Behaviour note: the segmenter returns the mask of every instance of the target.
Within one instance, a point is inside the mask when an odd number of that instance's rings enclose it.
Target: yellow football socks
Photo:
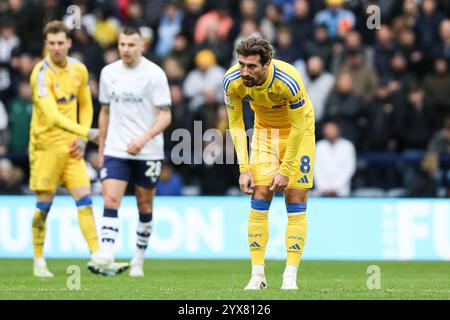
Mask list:
[[[46,230],[46,219],[51,207],[52,202],[38,202],[34,214],[32,224],[32,230],[33,240],[34,254],[35,258],[43,258],[43,253],[44,245]]]
[[[76,202],[78,210],[78,219],[80,228],[85,239],[88,245],[90,252],[93,253],[99,250],[99,246],[97,233],[95,221],[93,214],[92,205],[92,201],[90,195],[81,199]]]
[[[304,247],[307,234],[307,227],[306,204],[287,204],[288,212],[288,223],[286,231],[287,265],[298,267],[299,266]]]
[[[250,211],[248,227],[248,238],[250,250],[251,257],[251,261],[252,265],[265,265],[265,250],[269,237],[269,229],[268,214],[270,203],[269,201],[254,199],[252,199],[252,207]]]

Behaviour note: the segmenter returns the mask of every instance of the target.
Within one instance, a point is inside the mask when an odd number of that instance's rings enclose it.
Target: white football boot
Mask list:
[[[34,258],[33,267],[33,274],[35,277],[44,278],[51,278],[55,276],[48,270],[46,263],[45,258]]]
[[[88,263],[87,267],[91,272],[95,274],[99,274],[105,276],[113,276],[119,274],[123,272],[129,268],[129,263],[120,263],[114,262],[114,258],[112,254],[109,254],[101,250],[92,254],[91,259]]]
[[[129,276],[132,277],[142,277],[144,276],[143,265],[143,260],[137,259],[135,259],[135,258],[131,260],[130,267]]]
[[[281,290],[298,290],[297,280],[295,277],[289,276],[284,276],[283,279],[282,283]]]
[[[262,290],[267,288],[267,283],[264,274],[253,274],[248,284],[244,289],[245,290]]]

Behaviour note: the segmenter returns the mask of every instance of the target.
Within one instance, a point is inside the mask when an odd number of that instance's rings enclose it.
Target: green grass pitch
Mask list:
[[[161,299],[182,300],[269,299],[282,300],[293,299],[297,300],[312,299],[450,299],[450,264],[446,262],[400,262],[378,261],[303,261],[299,278],[300,290],[286,292],[280,290],[282,273],[284,268],[284,261],[267,261],[266,266],[266,276],[268,283],[268,289],[251,293],[243,289],[250,277],[250,265],[248,261],[238,260],[147,260],[145,266],[145,278],[130,278],[127,273],[114,277],[93,276],[85,267],[87,260],[47,260],[49,268],[56,276],[52,279],[37,279],[32,276],[31,267],[32,263],[31,259],[14,260],[10,259],[0,259],[0,299]],[[69,276],[66,272],[70,265],[81,266],[81,290],[68,290],[66,284]],[[367,268],[371,265],[378,265],[381,271],[381,289],[368,290],[367,285],[368,275]]]

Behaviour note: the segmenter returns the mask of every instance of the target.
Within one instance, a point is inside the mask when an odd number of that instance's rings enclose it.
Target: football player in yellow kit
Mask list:
[[[33,110],[30,131],[29,156],[30,160],[30,189],[36,192],[37,203],[32,224],[34,255],[33,274],[38,277],[54,277],[48,269],[43,254],[44,241],[45,237],[46,219],[51,207],[57,187],[61,185],[66,186],[76,202],[80,227],[92,254],[98,251],[99,247],[95,222],[92,211],[92,204],[90,184],[83,158],[86,140],[96,141],[98,137],[98,129],[91,129],[93,114],[92,98],[88,85],[88,72],[84,64],[77,60],[68,56],[68,51],[71,46],[70,31],[61,21],[52,21],[47,23],[44,29],[45,44],[48,54],[33,70],[30,80],[31,92],[33,100]]]
[[[273,59],[273,48],[267,40],[252,37],[239,43],[236,50],[239,62],[228,70],[224,77],[224,93],[228,114],[230,131],[237,154],[240,168],[239,184],[242,191],[252,196],[248,227],[248,238],[251,256],[252,276],[245,289],[252,290],[263,289],[267,287],[264,271],[265,257],[265,249],[269,236],[268,213],[271,201],[275,192],[284,193],[288,219],[286,234],[287,260],[281,289],[297,289],[297,272],[305,243],[307,228],[306,210],[308,191],[312,186],[315,143],[314,126],[314,110],[297,70],[291,65],[280,60]],[[243,101],[248,101],[255,114],[254,130],[251,145],[251,156],[249,161],[245,128],[243,118]]]

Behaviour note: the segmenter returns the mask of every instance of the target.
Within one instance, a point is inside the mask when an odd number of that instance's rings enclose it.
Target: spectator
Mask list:
[[[9,107],[9,135],[8,152],[13,155],[24,158],[27,157],[28,151],[28,146],[30,131],[30,126],[32,110],[32,105],[33,105],[30,94],[30,87],[28,81],[23,81],[19,83],[18,96],[11,100]]]
[[[436,41],[433,49],[432,50],[432,54],[431,58],[444,57],[447,61],[447,63],[450,63],[450,19],[446,19],[441,22],[439,30],[439,37],[440,37],[439,41]]]
[[[233,20],[230,16],[228,7],[223,4],[216,9],[208,12],[202,15],[197,22],[194,35],[194,40],[196,44],[201,44],[206,38],[211,24],[218,24],[218,27],[216,28],[216,32],[219,38],[226,39],[233,25]]]
[[[8,19],[4,18],[0,25],[0,64],[7,64],[10,62],[11,56],[12,51],[20,45],[20,39],[15,33],[13,22]]]
[[[355,24],[355,18],[354,14],[350,11],[343,8],[344,0],[326,0],[327,8],[317,13],[314,19],[314,24],[319,25],[324,23],[327,27],[329,36],[333,40],[339,37],[343,38],[345,34],[349,31],[354,28]]]
[[[144,26],[148,26],[144,16],[144,11],[142,3],[140,0],[131,0],[129,2],[125,12],[126,16],[122,19],[124,22],[123,24],[127,26],[133,27],[138,29]]]
[[[406,30],[410,30],[414,28],[419,14],[419,9],[416,0],[404,0],[402,6],[402,13],[393,20],[392,25],[392,29],[395,37],[399,37],[400,33]]]
[[[233,26],[228,36],[229,39],[237,39],[238,35],[242,30],[242,24],[246,21],[250,20],[256,23],[261,19],[258,13],[258,8],[256,0],[240,0],[239,3],[239,10],[234,20]]]
[[[344,138],[350,140],[353,144],[357,144],[360,136],[360,131],[358,123],[358,119],[362,114],[362,102],[353,92],[353,81],[351,75],[348,73],[341,73],[337,79],[335,90],[329,97],[326,104],[325,111],[325,119],[333,119],[338,124]]]
[[[388,25],[382,25],[381,28],[376,31],[376,41],[374,45],[374,66],[377,71],[379,76],[384,77],[389,75],[390,61],[394,53],[397,48],[397,45],[394,40],[391,29]]]
[[[343,73],[347,73],[351,76],[353,84],[352,88],[352,92],[366,103],[370,101],[374,94],[377,83],[378,76],[376,71],[373,67],[369,65],[364,63],[364,52],[359,48],[353,50],[351,49],[346,52],[346,58],[344,63],[341,67],[338,72],[338,76]]]
[[[397,130],[396,126],[398,121],[399,111],[401,108],[401,104],[398,94],[392,91],[389,85],[389,80],[386,78],[380,78],[378,86],[376,90],[375,96],[372,102],[367,105],[367,129],[365,130],[367,145],[367,149],[374,151],[379,151],[388,150],[392,151],[397,149],[398,145]]]
[[[345,61],[347,53],[353,51],[362,50],[364,57],[364,63],[370,66],[373,66],[374,52],[372,48],[364,45],[362,41],[361,32],[354,30],[352,30],[345,36],[343,44],[336,44],[333,48],[334,53],[331,64],[331,73],[337,73],[340,67]]]
[[[419,43],[422,50],[426,50],[432,47],[439,42],[438,36],[439,34],[439,27],[444,17],[442,13],[436,11],[437,4],[435,0],[424,0],[421,2],[421,6],[418,18],[414,29],[417,36],[418,43]]]
[[[400,176],[397,169],[396,154],[398,147],[397,120],[402,101],[399,94],[392,91],[389,85],[389,80],[386,78],[380,78],[373,101],[367,105],[367,124],[364,131],[365,135],[365,141],[364,149],[367,150],[362,156],[367,160],[368,166],[366,172],[369,186],[381,188],[386,190],[400,186]]]
[[[225,69],[217,65],[216,58],[213,52],[205,49],[197,53],[195,60],[196,68],[188,73],[183,86],[183,93],[189,100],[189,107],[192,112],[195,112],[200,106],[205,104],[206,99],[205,94],[206,91],[211,90],[215,93],[216,101],[221,104],[223,97],[222,80],[225,73]]]
[[[323,131],[324,139],[318,142],[316,148],[314,172],[315,188],[321,196],[349,196],[351,188],[351,180],[355,172],[356,166],[356,153],[353,144],[349,141],[340,137],[340,129],[336,122],[327,122],[324,126]]]
[[[204,41],[198,46],[198,51],[205,50],[209,50],[213,52],[216,58],[218,64],[224,68],[229,66],[230,58],[230,47],[228,41],[225,39],[220,37],[217,28],[219,28],[219,23],[211,23],[206,37]]]
[[[181,68],[185,71],[190,71],[193,66],[192,62],[194,55],[193,49],[189,44],[188,39],[184,33],[178,33],[175,37],[173,44],[172,49],[169,55],[169,57],[176,59]]]
[[[116,18],[114,18],[112,10],[107,4],[104,4],[95,9],[95,27],[93,35],[94,38],[103,49],[105,49],[116,44],[118,38],[118,34],[120,23]]]
[[[447,189],[447,196],[450,196],[450,115],[447,115],[443,122],[444,123],[443,128],[439,131],[435,133],[428,146],[428,151],[435,154],[439,156],[442,161],[439,162],[439,173],[440,186]]]
[[[446,115],[450,113],[450,76],[448,66],[448,62],[443,58],[438,58],[434,60],[433,68],[433,73],[429,74],[425,77],[424,83],[425,97],[426,104],[430,106],[434,111],[441,124]]]
[[[437,155],[433,153],[428,153],[421,162],[419,170],[415,172],[413,177],[410,182],[407,182],[408,196],[413,197],[436,197],[438,193],[438,179],[439,159]]]
[[[425,150],[434,131],[435,127],[435,115],[430,106],[426,105],[424,99],[424,90],[420,87],[412,87],[409,93],[407,106],[401,112],[399,120],[400,122],[398,126],[400,132],[400,136],[402,140],[402,144],[405,149]]]
[[[333,75],[325,71],[323,62],[320,57],[313,56],[308,59],[307,64],[307,73],[304,79],[304,84],[309,94],[310,99],[314,108],[316,122],[320,122],[323,116],[325,110],[325,106],[326,100],[331,92],[333,88],[335,83],[335,79]]]
[[[169,2],[165,7],[157,31],[157,39],[155,49],[156,56],[161,59],[169,53],[172,49],[174,40],[176,35],[181,31],[181,27],[183,15],[182,11],[178,7],[174,2]]]
[[[73,31],[72,36],[73,42],[72,40],[71,56],[76,57],[85,64],[89,71],[93,73],[97,76],[99,76],[103,63],[102,60],[102,52],[101,48],[98,43],[94,41],[87,31],[85,27],[82,27]]]
[[[432,109],[424,103],[424,90],[420,87],[416,86],[416,87],[411,88],[408,98],[408,102],[406,106],[400,113],[398,126],[399,130],[399,136],[401,144],[404,150],[402,154],[404,177],[404,182],[407,186],[410,183],[418,164],[424,156],[427,145],[433,134],[435,126],[435,116]]]
[[[260,37],[262,36],[260,32],[258,30],[258,25],[256,21],[252,19],[245,19],[242,23],[240,32],[237,36],[236,40],[234,41],[233,50],[232,52],[235,53],[238,45],[241,41],[253,36],[254,37]],[[238,58],[236,54],[233,54],[231,65],[238,63]],[[222,64],[223,68],[227,66]]]
[[[332,53],[333,41],[329,38],[327,29],[325,25],[316,25],[314,29],[313,39],[306,41],[305,48],[305,56],[308,57],[312,56],[316,56],[320,57],[325,64],[327,70],[329,69],[329,65],[331,60]]]
[[[312,39],[313,21],[311,15],[309,2],[306,0],[296,0],[294,4],[294,14],[289,21],[289,26],[293,33],[294,43],[299,44],[303,43],[307,39]]]
[[[414,74],[408,68],[406,57],[399,51],[392,56],[390,61],[390,65],[389,82],[390,91],[394,93],[398,93],[405,98],[411,86],[415,80]]]
[[[293,35],[291,29],[287,26],[282,26],[277,29],[275,47],[275,56],[276,58],[287,62],[293,64],[297,59],[303,58],[304,54],[301,51],[299,46],[294,45],[293,40]]]
[[[416,42],[416,35],[411,29],[405,29],[399,32],[398,41],[398,49],[405,57],[407,61],[407,67],[410,71],[415,73],[416,77],[422,75],[425,71],[425,56],[423,52],[419,48]]]
[[[194,39],[195,27],[198,20],[203,13],[204,0],[185,0],[184,13],[182,23],[182,29],[186,36],[189,42],[192,43]]]
[[[268,39],[272,44],[275,40],[276,30],[283,20],[282,11],[279,7],[269,2],[265,10],[265,15],[262,19],[260,23],[260,30],[264,38]]]
[[[179,62],[176,58],[172,56],[169,56],[164,60],[163,65],[163,69],[167,76],[169,83],[182,83],[183,79],[185,75],[185,69],[181,66]]]
[[[4,155],[7,151],[7,146],[8,126],[8,115],[5,107],[1,100],[0,103],[0,156]]]
[[[157,184],[156,191],[156,195],[181,195],[183,187],[183,182],[180,175],[174,171],[170,165],[168,165],[167,161],[164,161],[162,166],[160,178]]]
[[[166,153],[170,153],[171,149],[179,142],[172,141],[172,134],[175,130],[180,129],[185,129],[192,133],[192,128],[193,120],[186,103],[182,94],[182,87],[178,84],[171,84],[170,88],[172,103],[171,109],[172,111],[172,119],[171,123],[168,128],[164,129],[164,146]]]

